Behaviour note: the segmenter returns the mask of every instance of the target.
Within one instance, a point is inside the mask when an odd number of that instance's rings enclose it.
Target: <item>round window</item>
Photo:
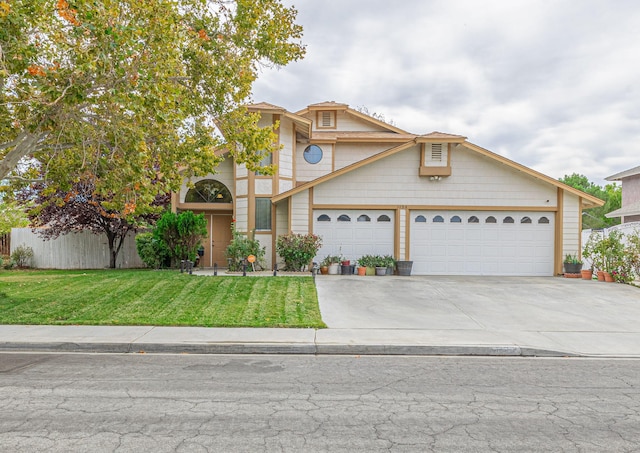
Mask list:
[[[305,161],[311,164],[316,164],[321,161],[323,154],[322,149],[317,145],[309,145],[304,150],[303,154]]]

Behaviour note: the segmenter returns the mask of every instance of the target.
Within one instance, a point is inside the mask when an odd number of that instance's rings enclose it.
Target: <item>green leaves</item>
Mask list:
[[[0,13],[0,48],[4,57],[0,61],[0,180],[15,166],[14,161],[30,155],[36,159],[27,163],[41,168],[48,185],[64,185],[82,175],[90,175],[96,182],[96,189],[122,208],[150,200],[155,194],[179,187],[184,177],[205,175],[213,171],[222,159],[213,152],[223,147],[251,169],[257,168],[261,152],[272,152],[276,138],[271,127],[264,129],[241,106],[247,102],[260,65],[280,65],[302,58],[301,27],[295,23],[296,9],[284,7],[279,0],[149,0],[59,1],[45,0],[12,0],[8,14]],[[11,142],[26,130],[41,138],[26,149],[19,149]],[[147,151],[140,153],[140,143],[144,143]],[[224,134],[213,134],[217,128]]]

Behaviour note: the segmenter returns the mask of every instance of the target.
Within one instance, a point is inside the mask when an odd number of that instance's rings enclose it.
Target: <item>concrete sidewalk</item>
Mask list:
[[[640,357],[640,289],[630,286],[558,278],[434,277],[391,277],[317,276],[317,285],[322,315],[329,328],[321,329],[148,327],[144,326],[28,326],[0,325],[0,351],[29,351],[119,353],[185,353],[346,354],[355,355],[378,354],[441,355],[636,357]]]

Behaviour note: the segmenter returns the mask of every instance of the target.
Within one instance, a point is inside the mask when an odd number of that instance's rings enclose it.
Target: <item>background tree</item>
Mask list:
[[[590,208],[584,211],[583,220],[583,229],[604,228],[619,224],[620,218],[610,219],[604,216],[607,213],[613,211],[621,207],[621,195],[622,197],[621,187],[614,183],[605,185],[604,188],[588,180],[586,176],[575,173],[560,178],[559,181],[605,201],[605,204],[601,207]]]
[[[6,234],[10,233],[12,228],[17,228],[29,226],[29,221],[27,216],[23,207],[19,205],[14,201],[7,201],[0,199],[0,235]]]
[[[68,192],[80,181],[91,180],[100,203],[107,199],[113,209],[121,212],[128,206],[129,215],[138,215],[137,206],[151,203],[159,192],[177,191],[184,177],[210,173],[222,158],[215,152],[224,146],[237,161],[255,170],[264,154],[273,151],[275,137],[272,129],[259,129],[256,115],[248,115],[240,105],[246,102],[260,65],[283,65],[303,57],[304,48],[299,42],[303,30],[295,23],[296,9],[284,7],[279,0],[45,0],[0,0],[0,178],[32,179],[30,162],[40,162],[47,188]]]
[[[35,208],[29,211],[33,226],[47,226],[38,230],[38,234],[46,239],[53,239],[65,234],[82,230],[86,230],[96,234],[106,234],[109,250],[109,267],[115,269],[118,255],[126,237],[130,232],[134,232],[142,226],[147,226],[156,220],[169,202],[169,196],[158,196],[153,204],[148,207],[145,214],[133,216],[131,212],[132,207],[126,208],[124,212],[114,209],[111,200],[100,195],[96,191],[92,180],[86,179],[75,183],[69,191],[64,191],[54,188],[50,188],[43,184],[38,185],[35,194],[29,194],[34,202]]]

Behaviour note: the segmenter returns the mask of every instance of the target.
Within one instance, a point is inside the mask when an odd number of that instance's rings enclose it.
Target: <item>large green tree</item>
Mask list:
[[[278,0],[0,0],[0,180],[44,178],[51,191],[69,191],[77,181],[91,179],[100,198],[110,200],[106,207],[133,215],[151,203],[157,194],[178,189],[184,177],[209,173],[220,163],[222,146],[238,161],[256,169],[264,153],[273,151],[274,131],[257,127],[257,119],[241,107],[249,98],[252,84],[262,65],[283,65],[303,57],[305,49],[300,43],[302,28],[295,23],[296,9],[283,6]]]
[[[580,174],[574,173],[560,178],[559,181],[605,201],[605,204],[601,207],[591,208],[584,211],[583,220],[583,229],[604,228],[621,223],[619,218],[610,219],[604,216],[607,213],[613,211],[621,207],[621,187],[614,183],[608,184],[603,187],[589,181],[587,177]]]

